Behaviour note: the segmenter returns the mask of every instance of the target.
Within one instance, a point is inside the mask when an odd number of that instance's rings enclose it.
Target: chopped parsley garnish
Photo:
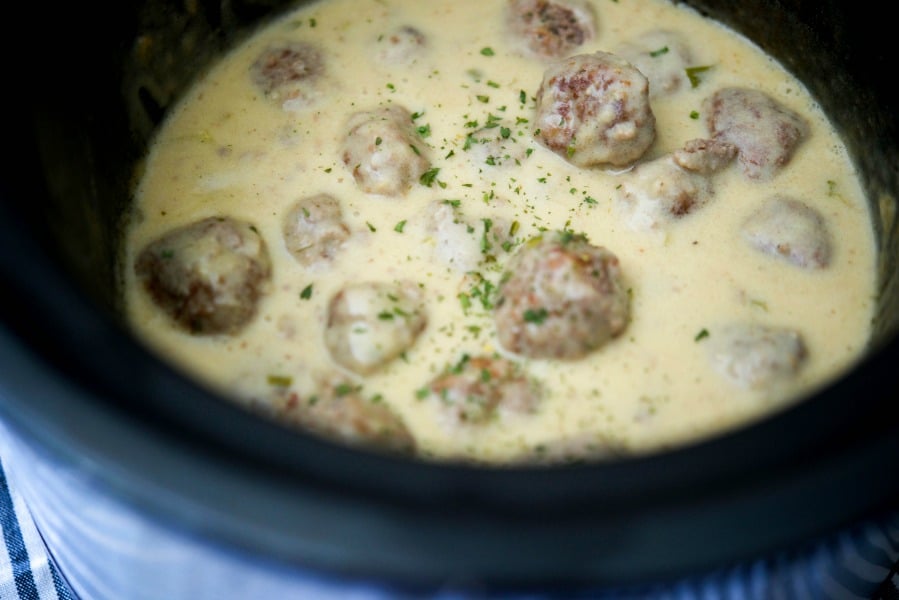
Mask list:
[[[654,58],[668,53],[670,49],[666,46],[663,47],[658,49],[650,52],[650,56]]]
[[[697,120],[699,117],[700,116],[698,111],[694,110],[690,112],[690,118],[694,120]]]
[[[480,50],[480,54],[484,55],[485,56],[494,56],[495,54],[494,50],[490,47],[485,47]]]
[[[426,186],[430,188],[435,181],[440,169],[439,167],[434,167],[427,170],[421,175],[419,180],[421,184]]]
[[[526,309],[523,315],[524,322],[538,324],[542,324],[549,315],[547,309],[542,307],[538,309]]]
[[[349,383],[340,383],[335,388],[335,392],[338,397],[344,396],[353,392],[359,388]]]
[[[280,387],[289,387],[292,383],[292,377],[283,375],[268,374],[267,379],[268,384],[273,386]]]
[[[397,233],[402,233],[407,222],[405,219],[400,221],[394,226],[394,231],[399,232]]]
[[[309,284],[301,291],[300,296],[301,299],[306,300],[310,299],[312,295],[313,288],[313,284]]]
[[[701,66],[689,67],[684,70],[691,84],[691,87],[694,88],[698,87],[701,82],[699,75],[707,71],[711,68],[711,65],[705,65]]]
[[[708,330],[704,328],[698,332],[694,338],[694,341],[698,342],[699,341],[706,338],[710,335]]]

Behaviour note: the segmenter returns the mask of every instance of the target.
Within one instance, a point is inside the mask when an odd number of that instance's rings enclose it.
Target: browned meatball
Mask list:
[[[730,87],[719,90],[704,100],[703,106],[709,131],[717,139],[734,144],[738,149],[738,161],[747,177],[757,180],[770,180],[790,161],[799,145],[808,134],[808,124],[802,116],[788,108],[766,93],[755,89]]]
[[[790,263],[801,268],[818,269],[825,267],[829,264],[831,254],[830,235],[823,215],[812,207],[796,199],[779,195],[771,198],[750,215],[743,225],[741,231],[744,239],[754,248],[768,255],[785,260]]]
[[[525,414],[535,412],[540,394],[537,383],[529,379],[516,363],[502,358],[485,356],[471,357],[465,354],[461,360],[430,382],[427,388],[430,397],[438,402],[445,425],[453,429],[460,426],[484,424],[500,413],[512,413]]]
[[[283,224],[283,231],[286,248],[301,265],[312,266],[327,264],[334,260],[344,243],[350,237],[350,230],[343,218],[342,210],[338,200],[327,194],[320,194],[299,200],[286,215]]]
[[[178,325],[195,334],[234,333],[248,323],[256,313],[258,303],[271,276],[271,264],[265,242],[252,224],[231,218],[211,217],[174,229],[146,246],[138,255],[135,265],[136,275],[155,303],[173,318]]]
[[[377,370],[410,348],[426,326],[427,318],[421,288],[412,282],[358,282],[347,285],[334,295],[329,303],[325,341],[334,361],[357,374],[367,374]]]
[[[370,399],[362,397],[359,385],[335,379],[323,383],[317,393],[302,398],[294,392],[289,393],[280,411],[273,416],[278,421],[344,444],[375,450],[409,454],[416,450],[416,442],[402,417],[381,398]]]
[[[730,164],[737,155],[737,147],[733,144],[722,140],[695,139],[687,141],[684,146],[673,153],[672,158],[677,165],[686,170],[706,175],[710,175],[721,170]]]
[[[301,107],[311,101],[315,82],[324,71],[324,63],[321,53],[317,47],[305,42],[287,42],[267,48],[251,66],[250,73],[253,81],[267,97],[280,103],[287,110]]]
[[[400,27],[385,35],[378,38],[378,48],[377,57],[383,62],[390,64],[404,64],[412,62],[426,49],[427,40],[424,34],[416,28],[407,25]]]
[[[403,194],[430,166],[425,147],[414,126],[411,113],[403,107],[392,105],[388,107],[355,113],[350,119],[347,126],[348,132],[344,140],[342,151],[342,161],[351,171],[356,182],[362,190],[368,193],[392,196]]]
[[[533,358],[577,359],[595,350],[622,332],[629,321],[630,311],[629,293],[622,280],[618,258],[607,249],[590,244],[585,236],[564,232],[554,232],[533,240],[521,247],[513,258],[500,286],[494,316],[499,341],[506,350]]]
[[[660,228],[669,222],[686,216],[707,203],[715,194],[710,175],[726,166],[734,157],[736,150],[734,146],[726,143],[706,140],[692,140],[682,149],[649,162],[641,163],[622,176],[622,183],[615,188],[622,214],[632,229],[646,231]]]
[[[514,42],[519,45],[525,55],[541,59],[554,59],[568,55],[595,37],[596,27],[595,13],[590,5],[578,0],[509,0],[506,10],[507,29]]]
[[[807,350],[801,334],[791,329],[751,323],[733,323],[712,332],[708,339],[708,351],[711,364],[716,371],[739,387],[750,389],[762,388],[793,377],[802,366],[807,356]]]
[[[650,106],[648,92],[648,79],[626,60],[605,52],[591,54],[578,55],[554,63],[545,72],[537,96],[535,132],[537,140],[576,166],[585,167],[608,165],[619,167],[628,166],[642,156],[656,138],[655,118]]]
[[[683,35],[678,32],[664,29],[654,29],[645,32],[619,46],[614,53],[631,62],[649,81],[651,98],[674,93],[680,89],[688,87],[686,70],[692,63],[692,53]]]

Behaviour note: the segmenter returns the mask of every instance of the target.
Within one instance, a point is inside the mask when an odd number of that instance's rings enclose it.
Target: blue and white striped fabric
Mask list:
[[[15,490],[10,488],[0,461],[0,528],[3,534],[4,544],[0,554],[0,600],[77,600],[53,563],[20,495]]]

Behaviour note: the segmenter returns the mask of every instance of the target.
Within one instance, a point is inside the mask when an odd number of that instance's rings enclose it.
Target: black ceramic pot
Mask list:
[[[696,0],[688,3],[750,37],[805,82],[847,141],[873,206],[880,253],[880,293],[871,348],[853,370],[809,399],[769,419],[708,441],[666,453],[598,465],[504,470],[418,463],[357,451],[285,430],[252,417],[180,376],[131,338],[119,315],[114,281],[120,216],[130,200],[132,178],[154,129],[189,81],[223,50],[280,7],[275,0],[212,1],[134,0],[93,9],[80,3],[36,4],[8,22],[29,32],[23,39],[7,35],[5,104],[5,156],[0,191],[0,280],[3,284],[0,335],[0,419],[6,426],[9,468],[34,506],[35,518],[72,581],[105,597],[93,583],[115,554],[134,581],[155,580],[111,545],[96,541],[89,554],[75,546],[72,528],[110,526],[70,506],[82,501],[118,507],[163,538],[171,534],[195,552],[228,557],[232,577],[290,576],[293,571],[438,587],[454,582],[506,585],[569,584],[615,585],[680,577],[804,544],[899,505],[899,423],[893,415],[899,396],[899,312],[897,202],[899,191],[899,101],[891,90],[896,52],[890,21],[850,1],[754,0],[739,3]]]

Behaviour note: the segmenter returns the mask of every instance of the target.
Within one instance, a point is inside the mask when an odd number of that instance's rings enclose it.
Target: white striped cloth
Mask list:
[[[50,557],[44,544],[31,518],[26,505],[16,490],[10,488],[0,461],[0,525],[5,543],[0,551],[0,600],[77,600]]]

